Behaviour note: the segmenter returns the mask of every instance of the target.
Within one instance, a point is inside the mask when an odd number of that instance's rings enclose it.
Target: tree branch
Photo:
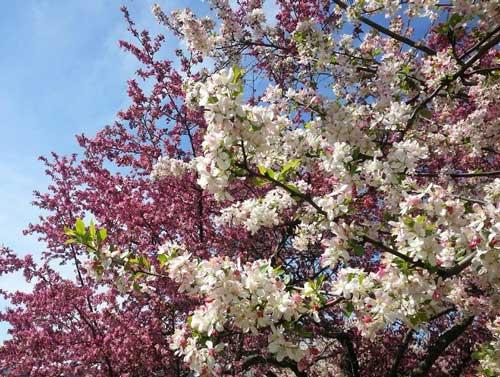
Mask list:
[[[458,274],[468,267],[471,263],[476,254],[474,253],[470,254],[455,266],[447,268],[434,267],[427,264],[419,260],[415,260],[408,256],[403,254],[396,250],[387,246],[382,242],[365,235],[362,236],[364,241],[378,247],[383,251],[398,257],[415,267],[419,267],[427,270],[431,272],[434,272],[444,279],[449,278]]]
[[[395,358],[390,370],[386,376],[387,377],[397,377],[398,373],[398,369],[400,364],[407,349],[415,333],[415,329],[409,329],[405,335],[402,343],[398,348]],[[451,312],[455,311],[455,307],[451,307],[437,314],[429,319],[429,323]]]
[[[465,332],[466,329],[472,324],[474,320],[474,315],[466,318],[463,322],[456,325],[452,327],[442,334],[437,340],[434,345],[431,346],[425,359],[419,363],[419,365],[412,371],[411,377],[423,377],[427,376],[431,369],[434,363],[441,355],[448,346]]]
[[[398,369],[401,361],[413,337],[414,331],[414,329],[409,329],[404,336],[402,344],[399,346],[393,363],[390,370],[387,375],[387,377],[397,377]]]
[[[497,26],[494,30],[489,33],[479,42],[464,53],[460,58],[461,60],[465,57],[467,56],[482,45],[483,44],[490,38],[498,32],[500,31],[500,26]]]
[[[440,276],[444,279],[446,279],[456,275],[460,273],[465,269],[471,264],[473,259],[476,255],[476,253],[471,253],[469,255],[456,265],[454,266],[440,271]]]
[[[419,260],[415,260],[408,256],[403,254],[396,250],[387,246],[382,242],[365,235],[363,235],[362,238],[366,243],[370,243],[375,246],[376,246],[384,251],[389,253],[411,264],[412,266],[427,269],[429,269],[429,266],[423,262]]]
[[[454,173],[444,174],[446,175],[453,178],[463,178],[484,177],[493,177],[500,176],[500,170],[496,171],[481,172],[459,173]],[[413,174],[416,176],[433,177],[437,177],[441,174],[437,173],[427,173],[421,172],[423,173],[417,173]]]
[[[357,356],[352,342],[348,335],[344,333],[336,334],[335,338],[338,339],[345,348],[347,352],[346,357],[347,364],[345,369],[348,377],[360,377],[359,370],[359,365]]]
[[[403,134],[409,129],[414,122],[419,111],[423,108],[442,90],[446,88],[453,82],[458,78],[463,75],[468,68],[469,68],[478,60],[489,51],[489,49],[499,43],[500,39],[500,34],[481,47],[475,55],[462,65],[461,69],[454,74],[451,78],[444,79],[440,85],[427,97],[415,108],[410,118],[408,119],[406,127]]]
[[[362,22],[369,26],[394,39],[398,41],[408,45],[425,53],[431,55],[435,55],[436,51],[426,46],[412,40],[406,37],[396,33],[367,18],[363,16],[359,16],[358,19]],[[348,10],[348,5],[340,0],[333,0],[334,3],[344,10]]]

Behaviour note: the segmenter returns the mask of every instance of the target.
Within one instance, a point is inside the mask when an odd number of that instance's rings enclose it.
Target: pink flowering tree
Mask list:
[[[134,42],[121,42],[143,65],[128,85],[132,106],[119,113],[119,120],[93,137],[78,136],[82,155],[44,159],[53,182],[47,193],[36,193],[35,204],[47,212],[38,224],[30,225],[28,232],[38,234],[48,245],[40,266],[4,249],[0,274],[20,270],[34,283],[33,293],[3,293],[13,304],[0,318],[12,324],[11,337],[0,350],[0,364],[10,375],[49,376],[347,376],[494,376],[500,374],[500,197],[499,68],[500,14],[497,1],[301,0],[278,0],[273,8],[261,1],[210,1],[213,10],[206,18],[186,8],[168,15],[155,5],[153,13],[168,34],[184,41],[175,62],[163,59],[166,37],[139,32],[124,9]],[[55,261],[74,265],[76,279],[64,279],[50,265]]]

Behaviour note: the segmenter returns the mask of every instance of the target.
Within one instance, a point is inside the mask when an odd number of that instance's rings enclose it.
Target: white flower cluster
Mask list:
[[[411,115],[412,107],[404,103],[400,102],[394,102],[394,101],[390,103],[389,108],[382,111],[379,118],[377,120],[383,124],[386,129],[393,130],[404,128],[408,119],[409,119]]]
[[[387,164],[394,173],[408,172],[412,173],[415,169],[417,161],[426,157],[427,153],[427,148],[415,140],[411,140],[407,141],[399,142],[393,145],[393,149],[387,157]]]
[[[215,38],[211,33],[215,25],[213,21],[207,17],[198,20],[190,9],[174,10],[171,16],[173,27],[181,32],[188,44],[190,50],[201,53],[204,55],[210,54],[215,44]]]
[[[331,36],[317,29],[315,20],[306,20],[298,23],[296,28],[292,35],[298,51],[299,58],[299,62],[304,65],[312,64],[318,69],[323,69],[332,64],[332,52],[334,45],[333,40]]]
[[[198,184],[214,194],[217,198],[222,199],[229,196],[223,191],[229,182],[231,162],[230,150],[238,140],[236,126],[237,120],[245,116],[242,106],[242,90],[240,78],[235,76],[235,70],[223,70],[218,74],[213,75],[204,83],[196,83],[188,85],[186,96],[187,103],[194,107],[201,106],[205,109],[205,118],[207,122],[207,130],[203,143],[204,155],[196,158],[196,166],[199,176]]]
[[[336,142],[327,148],[322,156],[321,167],[325,172],[333,175],[339,178],[344,177],[349,174],[348,165],[353,159],[353,150],[350,145],[344,142]]]
[[[279,362],[286,358],[288,358],[294,361],[298,362],[305,357],[309,348],[308,344],[306,342],[302,341],[298,343],[287,340],[283,334],[285,329],[281,328],[277,329],[273,327],[272,332],[269,337],[268,341],[269,343],[268,348],[271,353],[275,354],[276,360]]]
[[[422,74],[426,77],[427,81],[426,81],[429,86],[435,88],[439,86],[443,80],[452,75],[460,69],[453,56],[451,50],[446,50],[444,51],[440,51],[435,55],[427,57],[424,61],[424,63],[421,69]]]
[[[171,348],[176,351],[176,353],[183,356],[184,362],[188,364],[191,370],[195,371],[197,375],[206,376],[215,376],[221,374],[221,366],[216,360],[216,355],[224,350],[224,345],[220,343],[214,346],[213,342],[209,340],[200,345],[196,338],[190,337],[187,329],[177,328],[171,338]]]
[[[499,207],[500,205],[500,178],[496,178],[494,181],[484,186],[485,195],[485,199],[492,203],[495,206]]]
[[[257,154],[261,151],[268,151],[271,145],[275,143],[280,130],[289,122],[284,118],[276,116],[271,109],[264,107],[243,105],[242,94],[242,71],[237,68],[229,70],[223,70],[207,79],[206,83],[197,83],[188,87],[187,99],[193,106],[202,106],[205,111],[205,119],[207,123],[207,130],[204,136],[203,145],[204,155],[197,158],[196,167],[200,177],[198,182],[204,188],[210,191],[219,199],[230,197],[224,190],[228,184],[233,166],[235,161],[242,161],[244,154]]]
[[[415,327],[443,308],[439,301],[435,300],[436,295],[439,291],[433,276],[425,270],[417,273],[403,273],[397,265],[388,265],[383,267],[376,273],[368,273],[361,269],[348,267],[341,269],[336,280],[332,286],[332,294],[343,296],[347,300],[344,306],[349,314],[355,314],[353,325],[359,328],[365,336],[373,338],[379,330],[399,320],[410,327]]]
[[[398,14],[403,8],[401,1],[397,0],[356,0],[348,13],[352,19],[355,19],[361,11],[372,13],[382,10],[386,17]],[[437,16],[437,11],[436,2],[432,0],[414,0],[406,4],[405,12],[411,17],[428,17],[434,20]]]
[[[269,191],[264,197],[257,199],[251,199],[241,202],[235,203],[228,207],[222,209],[220,215],[214,220],[219,224],[243,225],[249,231],[253,234],[257,232],[262,227],[269,227],[280,224],[281,218],[283,211],[293,206],[295,202],[289,193],[283,189],[280,188]]]
[[[192,170],[192,164],[184,161],[163,156],[158,159],[150,174],[151,179],[156,180],[166,177],[171,176],[176,177],[180,177]]]
[[[451,197],[450,193],[435,185],[430,185],[423,193],[416,195],[408,195],[400,205],[401,209],[401,218],[396,222],[391,222],[392,231],[396,238],[396,245],[399,251],[412,258],[426,262],[433,266],[450,267],[469,255],[474,254],[474,263],[489,284],[497,285],[499,276],[494,267],[500,263],[497,244],[500,234],[500,217],[496,208],[491,205],[482,206],[475,204],[467,211],[462,201]]]
[[[325,248],[321,258],[322,265],[334,268],[340,260],[347,262],[350,258],[349,254],[347,250],[350,248],[349,241],[354,238],[353,235],[353,229],[343,222],[339,224],[332,222],[331,226],[331,230],[335,237],[323,241],[322,243]]]
[[[192,369],[199,372],[205,368],[210,368],[213,374],[216,366],[214,358],[224,347],[223,343],[213,347],[211,337],[229,327],[247,333],[258,334],[258,329],[271,328],[269,352],[275,354],[278,359],[286,357],[298,361],[306,355],[308,347],[305,342],[294,343],[285,337],[285,332],[280,323],[295,321],[310,310],[304,301],[304,294],[312,295],[311,290],[301,294],[301,289],[295,292],[288,290],[280,276],[280,272],[272,267],[268,261],[262,260],[243,265],[221,258],[213,258],[209,260],[195,260],[189,254],[181,253],[182,248],[170,244],[171,251],[166,268],[170,277],[179,284],[179,291],[195,296],[202,296],[206,304],[196,309],[190,318],[187,328],[177,330],[172,338],[171,348],[184,358]]]
[[[251,28],[253,33],[253,38],[258,38],[262,37],[265,31],[266,16],[264,10],[259,7],[255,8],[245,16],[245,20]]]
[[[491,204],[483,206],[477,204],[473,205],[473,212],[468,216],[469,224],[463,231],[470,238],[469,247],[475,250],[475,256],[472,262],[472,267],[476,272],[480,282],[486,287],[492,286],[497,292],[500,288],[500,270],[498,267],[500,263],[500,213],[498,203],[496,207]]]

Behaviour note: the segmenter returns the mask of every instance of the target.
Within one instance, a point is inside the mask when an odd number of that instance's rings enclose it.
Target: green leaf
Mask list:
[[[279,180],[279,177],[276,172],[271,169],[267,169],[266,174],[266,175],[272,179],[277,180]]]
[[[279,266],[275,268],[273,269],[275,270],[273,270],[276,275],[279,276],[285,273],[284,268],[283,270],[282,266]]]
[[[365,250],[363,246],[354,240],[349,240],[348,244],[352,249],[356,256],[363,256],[365,252]]]
[[[83,235],[82,236],[86,234],[86,228],[84,222],[80,219],[78,218],[76,221],[75,226],[76,234],[81,235]]]
[[[344,314],[348,317],[349,317],[353,314],[354,310],[354,306],[352,302],[349,301],[346,305],[344,310]]]
[[[424,310],[420,310],[414,315],[409,317],[411,323],[416,326],[417,325],[420,323],[426,322],[428,321],[428,317]]]
[[[159,254],[157,257],[157,259],[161,267],[162,267],[168,262],[168,258],[167,255],[163,254]]]
[[[96,230],[95,225],[93,221],[91,221],[89,227],[89,233],[91,240],[95,240],[96,236]]]
[[[138,280],[139,279],[143,276],[144,276],[144,273],[139,271],[140,272],[134,272],[132,275],[134,280]]]
[[[244,70],[241,68],[237,66],[233,66],[233,76],[232,83],[235,84],[239,82],[244,75]]]
[[[258,187],[261,187],[266,185],[267,183],[268,185],[268,181],[259,177],[254,177],[253,180],[254,185]]]
[[[301,43],[304,41],[304,36],[303,32],[295,32],[293,35],[293,37],[294,41],[300,44]]]
[[[286,186],[288,190],[292,193],[292,196],[300,197],[301,195],[301,193],[297,186],[292,184],[287,184]]]
[[[415,222],[413,218],[408,216],[404,216],[406,217],[403,217],[403,223],[410,228],[412,228],[415,224]]]
[[[144,256],[140,256],[139,259],[140,264],[146,268],[147,269],[151,268],[150,267],[150,262],[148,258]]]
[[[266,271],[269,266],[266,262],[265,264],[264,264],[259,267],[259,271],[262,272]]]
[[[288,275],[284,275],[283,279],[283,283],[286,285],[288,285],[291,281],[291,276],[287,274]]]
[[[484,354],[482,351],[476,351],[471,354],[471,358],[474,360],[479,360],[483,358]]]
[[[99,241],[104,242],[106,240],[107,236],[107,230],[104,228],[100,228],[97,234]]]
[[[448,21],[448,24],[452,27],[454,27],[458,25],[463,19],[463,18],[460,14],[456,13],[455,13],[451,15]]]
[[[266,175],[267,169],[267,168],[261,165],[257,165],[257,168],[260,174],[262,175]]]
[[[393,261],[396,265],[402,272],[403,274],[408,275],[411,273],[411,268],[410,263],[400,258],[395,258]]]
[[[300,165],[301,160],[299,159],[293,159],[284,164],[281,170],[280,175],[285,176],[288,172],[296,170]]]
[[[427,222],[427,217],[424,215],[419,215],[415,218],[415,222],[418,224],[425,224],[426,220]]]
[[[436,28],[437,33],[441,35],[447,35],[449,31],[449,25],[446,23],[444,23]]]
[[[73,229],[66,227],[64,227],[64,233],[69,236],[73,236],[75,235],[75,231]]]
[[[411,67],[408,65],[404,65],[401,70],[403,72],[401,73],[407,74],[407,75],[411,73]]]

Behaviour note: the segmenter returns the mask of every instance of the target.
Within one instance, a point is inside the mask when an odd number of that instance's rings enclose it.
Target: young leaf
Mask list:
[[[78,218],[76,221],[75,226],[76,234],[83,236],[86,234],[86,228],[84,222],[80,219]]]

